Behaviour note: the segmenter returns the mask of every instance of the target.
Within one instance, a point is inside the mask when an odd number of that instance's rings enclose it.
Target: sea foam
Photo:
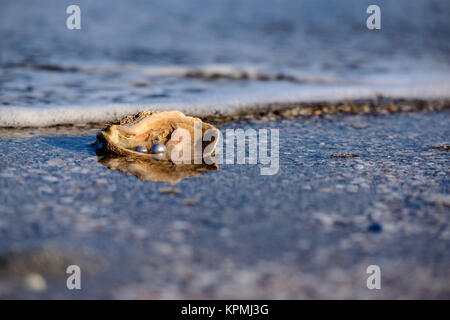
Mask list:
[[[100,122],[109,121],[144,110],[153,110],[157,111],[177,109],[189,115],[200,117],[218,115],[231,115],[244,112],[253,112],[270,107],[276,107],[285,104],[290,104],[314,102],[335,102],[368,99],[376,99],[380,96],[395,99],[450,99],[450,76],[446,73],[421,74],[373,75],[350,81],[311,81],[304,83],[293,81],[247,81],[245,86],[222,87],[219,82],[211,90],[194,96],[178,97],[171,97],[161,100],[144,101],[140,104],[128,104],[124,103],[93,105],[88,104],[17,106],[9,105],[0,107],[0,127],[31,127]],[[147,69],[143,72],[176,77],[184,76],[193,70],[169,69]],[[235,70],[204,69],[197,72],[199,76],[223,73],[223,77],[233,77],[237,74],[244,74]],[[257,79],[260,73],[253,72],[253,76]]]

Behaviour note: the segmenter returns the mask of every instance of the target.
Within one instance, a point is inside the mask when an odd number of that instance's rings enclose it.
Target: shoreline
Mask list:
[[[265,108],[257,108],[229,116],[213,116],[199,117],[203,120],[219,123],[247,119],[262,119],[273,120],[283,118],[296,118],[306,116],[316,116],[342,114],[346,115],[365,114],[388,114],[402,112],[427,112],[446,111],[450,110],[450,99],[437,99],[433,100],[419,99],[385,99],[381,97],[376,100],[370,99],[352,100],[333,103],[327,102],[319,102],[284,104],[276,104],[270,105]]]
[[[215,114],[217,115],[198,116],[201,120],[217,124],[243,120],[264,120],[269,121],[283,119],[294,119],[303,117],[333,115],[383,114],[384,115],[402,112],[445,112],[450,110],[450,99],[392,99],[379,97],[378,99],[368,99],[352,100],[332,103],[324,101],[320,102],[291,103],[279,104],[270,104],[264,107],[259,106],[249,107],[244,110],[231,115]],[[102,122],[70,123],[64,123],[46,126],[0,126],[0,140],[7,132],[14,132],[40,130],[56,135],[59,132],[64,135],[72,133],[76,134],[80,132],[90,132],[94,130],[100,130],[108,121]],[[196,117],[196,115],[183,112],[187,115]],[[110,121],[113,121],[123,117],[119,117]]]

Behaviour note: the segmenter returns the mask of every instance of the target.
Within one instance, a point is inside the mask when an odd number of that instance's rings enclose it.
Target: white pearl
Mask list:
[[[154,153],[163,153],[167,150],[166,149],[165,145],[161,144],[154,144],[151,148],[151,152]]]
[[[146,153],[148,153],[148,151],[146,147],[142,146],[138,146],[133,149],[137,152]]]

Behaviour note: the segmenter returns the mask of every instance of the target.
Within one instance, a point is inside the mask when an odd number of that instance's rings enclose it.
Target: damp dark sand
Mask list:
[[[175,185],[161,182],[143,181],[100,164],[93,148],[95,129],[69,128],[34,130],[35,137],[30,137],[26,130],[10,131],[0,141],[0,298],[126,298],[158,299],[171,298],[355,298],[359,299],[434,298],[450,299],[450,261],[449,160],[448,147],[450,114],[446,111],[367,115],[339,115],[290,119],[237,121],[220,124],[220,128],[280,128],[280,169],[275,176],[261,176],[258,165],[220,165],[219,170],[183,180]],[[66,267],[71,264],[80,265],[82,272],[82,290],[69,291],[66,287]],[[366,286],[366,267],[374,264],[381,266],[382,290],[368,290]]]

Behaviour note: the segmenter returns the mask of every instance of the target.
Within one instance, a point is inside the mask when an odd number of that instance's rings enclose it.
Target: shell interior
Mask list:
[[[97,137],[97,141],[100,148],[106,155],[130,156],[151,159],[151,155],[133,150],[138,146],[143,146],[149,151],[154,144],[163,144],[167,148],[161,160],[169,161],[173,160],[172,153],[177,145],[182,142],[183,138],[177,137],[176,139],[171,135],[178,129],[184,129],[189,133],[191,140],[188,142],[190,146],[190,158],[193,159],[200,157],[211,157],[218,142],[219,133],[218,129],[213,126],[202,121],[198,118],[186,116],[181,111],[166,111],[162,112],[144,111],[107,124],[103,130],[98,133]],[[212,130],[212,139],[209,141],[203,141],[203,136],[207,130]],[[201,154],[195,151],[195,145],[201,145]],[[183,150],[178,147],[177,150]]]

